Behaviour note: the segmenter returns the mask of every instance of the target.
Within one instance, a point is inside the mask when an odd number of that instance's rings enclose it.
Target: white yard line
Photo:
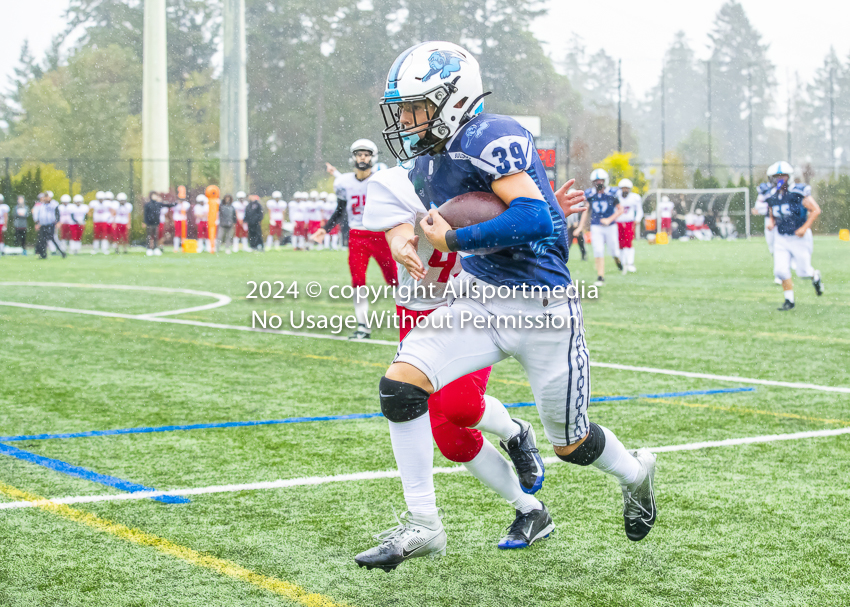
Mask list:
[[[221,329],[274,334],[315,339],[323,339],[341,341],[350,341],[343,336],[274,329],[266,329],[174,318],[163,318],[163,316],[218,307],[231,302],[230,298],[224,295],[185,289],[170,289],[162,287],[144,287],[113,285],[78,285],[74,283],[52,283],[0,282],[1,285],[68,286],[79,286],[95,288],[110,288],[140,290],[153,290],[188,293],[227,299],[226,303],[221,299],[216,303],[193,308],[139,315],[132,315],[116,313],[0,301],[0,306],[6,306],[109,317]],[[850,394],[850,387],[821,385],[808,383],[788,382],[734,376],[720,375],[590,361],[591,367],[596,367],[643,373],[658,374],[749,384]],[[397,346],[399,342],[386,340],[371,339],[357,342],[362,344]]]
[[[165,491],[145,491],[106,495],[77,496],[35,501],[25,501],[0,503],[0,510],[42,506],[46,504],[75,504],[114,501],[141,500],[162,496],[188,496],[210,494],[232,493],[257,490],[265,490],[356,481],[364,481],[399,477],[398,470],[387,470],[319,477],[306,477],[273,481],[213,486]],[[802,432],[791,434],[769,435],[656,447],[648,449],[655,453],[687,451],[709,448],[735,446],[739,445],[835,436],[850,434],[850,427],[845,428]],[[466,471],[463,466],[434,468],[434,474],[448,474]],[[543,458],[546,464],[558,464],[562,461],[556,457]]]
[[[232,299],[226,295],[204,291],[179,288],[138,286],[132,285],[115,285],[72,283],[31,282],[0,282],[0,286],[27,286],[95,289],[116,290],[127,290],[147,292],[154,291],[168,293],[178,293],[215,298],[216,302],[199,306],[140,315],[119,315],[103,312],[53,307],[41,307],[35,309],[70,312],[98,315],[107,315],[125,318],[133,318],[144,319],[214,309],[231,303]],[[31,307],[26,304],[20,304],[16,307]],[[12,302],[2,302],[2,305],[12,305]]]

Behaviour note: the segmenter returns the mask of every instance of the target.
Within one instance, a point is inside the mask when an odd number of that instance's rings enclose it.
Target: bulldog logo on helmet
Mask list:
[[[458,54],[452,51],[436,51],[431,54],[428,60],[430,69],[421,81],[426,82],[434,75],[439,74],[441,79],[446,79],[453,73],[461,70],[460,62],[465,60]]]

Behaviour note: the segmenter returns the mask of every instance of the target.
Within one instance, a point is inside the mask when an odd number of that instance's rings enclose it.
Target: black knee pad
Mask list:
[[[602,428],[591,421],[589,432],[587,437],[581,445],[569,454],[564,456],[558,455],[561,460],[581,466],[586,466],[591,464],[598,459],[604,449],[606,440]]]
[[[393,422],[404,422],[413,420],[427,413],[429,394],[424,390],[414,385],[397,381],[382,377],[379,384],[379,392],[382,413],[389,420]]]

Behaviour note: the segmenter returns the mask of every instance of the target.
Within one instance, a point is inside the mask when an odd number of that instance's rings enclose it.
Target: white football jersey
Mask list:
[[[118,206],[116,209],[115,219],[115,223],[125,225],[129,224],[132,211],[133,208],[131,202],[118,202]]]
[[[305,206],[306,202],[296,200],[291,203],[289,207],[289,213],[291,221],[300,222],[306,221]]]
[[[64,204],[66,203],[60,203],[58,207],[59,213],[59,222],[63,224],[67,224],[71,223],[70,207],[72,203]]]
[[[325,221],[329,220],[336,210],[338,205],[336,201],[331,199],[326,200],[322,206],[323,216],[323,220]]]
[[[236,212],[237,221],[242,222],[244,221],[246,206],[247,208],[247,202],[240,200],[234,200],[232,204]]]
[[[88,205],[84,203],[79,205],[72,204],[72,208],[71,213],[74,220],[78,225],[85,225],[87,216],[90,209]]]
[[[267,200],[267,208],[269,212],[269,218],[270,222],[283,222],[283,210],[285,203],[274,199]]]
[[[190,203],[187,201],[178,201],[177,205],[172,209],[172,217],[175,222],[180,221],[186,221],[187,217],[187,213],[190,207]]]
[[[10,206],[5,203],[0,203],[0,225],[6,225],[8,216],[10,211]]]
[[[209,210],[208,204],[196,203],[193,207],[193,212],[196,222],[207,222],[208,218]]]
[[[444,294],[447,281],[461,271],[461,253],[444,253],[434,249],[419,226],[419,221],[428,214],[407,175],[408,171],[402,167],[395,167],[375,173],[368,181],[369,206],[365,207],[361,225],[367,230],[382,232],[405,223],[414,225],[414,234],[419,235],[418,254],[427,274],[421,281],[415,281],[402,265],[398,264],[399,288],[396,293],[396,303],[410,310],[430,310],[447,303]],[[413,288],[418,287],[418,294]]]
[[[342,174],[334,180],[334,190],[338,199],[342,199],[346,201],[346,207],[348,218],[348,224],[350,229],[365,229],[363,223],[363,215],[366,203],[367,193],[367,185],[378,173],[372,172],[369,177],[362,181],[358,180],[353,172]]]
[[[662,218],[672,218],[672,214],[675,207],[674,203],[671,201],[666,201],[662,200],[659,204],[660,213]]]
[[[105,200],[100,201],[96,200],[92,200],[91,206],[93,213],[93,223],[107,223],[112,221],[112,214],[111,209]]]
[[[321,221],[323,218],[323,202],[319,200],[312,200],[309,202],[308,213],[308,221]]]
[[[631,192],[626,196],[622,196],[622,192],[619,192],[618,197],[623,212],[616,220],[617,223],[631,223],[639,221],[643,218],[642,199],[638,194]]]

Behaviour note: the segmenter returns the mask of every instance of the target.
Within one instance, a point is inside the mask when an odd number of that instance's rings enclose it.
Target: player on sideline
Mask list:
[[[316,246],[316,250],[321,250],[324,238],[318,238],[315,236],[321,228],[323,224],[323,216],[322,203],[317,190],[312,190],[306,202],[307,228],[308,235],[307,244],[309,249],[312,249],[315,242]]]
[[[628,179],[622,179],[618,184],[619,191],[618,196],[619,204],[623,212],[616,220],[618,231],[621,264],[623,274],[630,272],[636,272],[635,261],[634,241],[636,229],[643,217],[642,200],[638,194],[633,192],[633,183]]]
[[[381,270],[386,283],[390,285],[398,285],[396,266],[383,232],[368,231],[363,225],[363,214],[367,199],[367,185],[373,174],[372,168],[378,152],[376,144],[368,139],[360,139],[351,144],[350,151],[354,171],[342,174],[336,178],[334,184],[337,200],[337,209],[326,223],[313,234],[313,239],[317,242],[322,242],[326,234],[342,220],[343,216],[347,214],[349,229],[349,266],[352,279],[352,286],[359,292],[366,284],[366,272],[370,258],[374,258]],[[354,306],[358,327],[350,339],[357,340],[370,338],[371,334],[369,323],[369,307],[368,298],[362,298],[359,294],[354,296]]]
[[[91,255],[97,254],[99,250],[108,256],[109,252],[109,229],[112,217],[112,211],[106,200],[106,192],[102,191],[98,191],[95,198],[91,203],[93,226],[93,241]]]
[[[5,243],[5,235],[7,230],[8,220],[10,209],[9,205],[5,203],[5,200],[2,194],[0,194],[0,256],[4,255]]]
[[[172,215],[174,228],[173,245],[173,251],[177,253],[182,251],[181,245],[181,241],[187,225],[187,214],[190,207],[188,200],[180,199],[172,209]]]
[[[56,227],[60,230],[56,237],[62,242],[65,251],[70,253],[71,232],[70,228],[72,223],[71,212],[72,199],[70,195],[66,194],[60,197],[60,203],[58,207],[59,215],[59,223]]]
[[[233,252],[237,252],[241,242],[243,251],[249,251],[247,228],[244,220],[245,216],[245,211],[247,207],[247,194],[243,191],[237,191],[233,206],[236,212],[236,220],[233,245]]]
[[[781,280],[785,299],[780,311],[792,310],[795,306],[795,299],[791,274],[791,263],[796,262],[796,275],[801,278],[811,278],[817,296],[823,295],[823,284],[820,273],[812,267],[813,239],[811,227],[821,212],[820,207],[811,195],[811,187],[806,184],[795,184],[793,180],[793,169],[787,162],[779,161],[769,167],[767,174],[773,187],[766,196],[771,219],[775,222],[777,232],[774,243],[774,275]]]
[[[209,230],[208,225],[209,207],[208,198],[203,194],[199,194],[196,198],[196,203],[193,207],[193,212],[196,223],[197,232],[198,248],[198,252],[211,252],[209,240]]]
[[[273,244],[276,249],[279,248],[282,231],[284,212],[286,206],[286,202],[282,200],[282,195],[280,191],[274,191],[270,199],[266,203],[269,214],[269,232],[266,241],[266,250],[270,250]],[[274,241],[277,236],[277,242]]]
[[[478,424],[499,429],[501,438],[506,449],[516,449],[533,430],[527,422],[512,419],[500,401],[484,394],[492,367],[487,367],[455,380],[429,397],[428,402],[431,430],[438,448],[447,459],[463,464],[475,477],[505,499],[517,512],[507,535],[497,544],[500,549],[524,548],[545,537],[555,528],[548,511],[542,503],[524,490],[506,459],[475,428]],[[427,241],[419,223],[427,214],[402,166],[382,171],[368,182],[367,193],[369,204],[364,208],[363,225],[375,231],[385,231],[394,259],[398,262],[399,284],[415,294],[409,298],[396,294],[396,307],[400,322],[400,340],[404,339],[421,318],[429,316],[434,310],[448,303],[444,293],[447,281],[461,271],[460,257],[457,252],[444,253],[437,250]],[[539,456],[534,448],[520,460],[520,475],[535,471]],[[412,291],[416,286],[422,290],[417,294]],[[417,247],[412,244],[414,238],[418,239]]]
[[[546,436],[561,459],[580,466],[591,465],[615,477],[623,489],[625,534],[635,542],[650,532],[656,516],[653,486],[655,458],[648,450],[629,453],[612,432],[588,420],[587,411],[590,395],[589,359],[578,295],[566,289],[572,282],[567,267],[568,249],[562,204],[572,212],[584,201],[583,192],[566,199],[571,179],[553,194],[530,133],[509,117],[482,113],[483,88],[477,61],[467,50],[449,42],[425,42],[402,52],[390,69],[381,108],[387,127],[382,134],[392,153],[403,162],[414,160],[409,177],[424,208],[441,205],[463,193],[489,191],[505,202],[506,210],[494,219],[454,231],[433,207],[420,226],[434,248],[444,253],[499,248],[462,258],[463,271],[452,283],[470,289],[429,316],[430,328],[415,327],[400,345],[394,361],[378,385],[382,412],[389,422],[390,436],[409,512],[399,527],[381,537],[383,543],[356,556],[357,565],[391,570],[407,559],[441,553],[446,547],[446,536],[436,504],[433,482],[433,453],[428,408],[429,396],[457,379],[512,356],[526,369]],[[515,297],[483,297],[481,290],[485,286],[524,289]],[[549,328],[520,329],[515,324],[525,317],[548,318]],[[530,431],[517,451],[526,455],[536,446]],[[478,428],[498,434],[486,411]],[[521,482],[525,485],[545,473],[540,465]],[[485,329],[477,328],[469,317],[484,323]],[[502,326],[487,319],[503,318]]]
[[[131,203],[127,200],[127,196],[124,192],[119,192],[116,198],[117,205],[115,209],[114,226],[113,234],[115,246],[115,250],[116,254],[123,245],[123,253],[127,254],[129,250],[129,232],[131,225],[131,219],[133,207]]]
[[[290,221],[293,225],[292,245],[294,250],[305,250],[305,239],[307,235],[307,225],[304,204],[304,193],[299,191],[294,194],[294,199],[289,206],[289,215]]]
[[[622,271],[623,265],[620,260],[618,227],[613,224],[623,212],[620,202],[618,189],[614,187],[608,187],[608,173],[603,169],[595,169],[591,174],[591,180],[594,186],[584,192],[589,204],[582,217],[582,225],[587,225],[589,219],[592,244],[598,278],[595,285],[600,286],[604,285],[605,265],[604,257],[606,246],[613,257],[618,268]]]

